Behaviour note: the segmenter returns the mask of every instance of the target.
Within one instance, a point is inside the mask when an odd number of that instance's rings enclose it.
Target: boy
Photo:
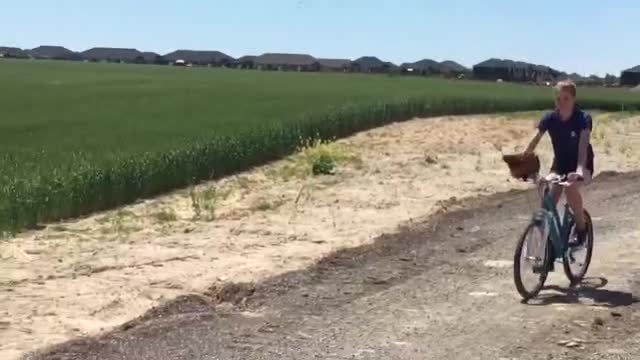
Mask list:
[[[588,184],[592,177],[594,169],[594,155],[590,140],[592,125],[592,116],[576,106],[576,85],[569,81],[561,81],[555,86],[556,100],[556,109],[546,114],[538,124],[538,132],[533,138],[525,151],[526,154],[532,154],[545,132],[549,132],[554,150],[554,160],[548,178],[556,176],[566,176],[567,180],[571,185],[565,187],[567,201],[575,215],[577,237],[570,239],[569,246],[579,246],[584,243],[587,233],[583,211],[583,202],[581,194],[582,184]],[[556,204],[563,192],[563,186],[554,186],[552,190]]]

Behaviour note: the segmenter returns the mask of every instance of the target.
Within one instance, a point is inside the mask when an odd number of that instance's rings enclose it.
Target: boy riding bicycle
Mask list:
[[[590,138],[592,127],[592,118],[590,114],[576,107],[576,85],[569,81],[561,81],[556,86],[556,109],[546,114],[540,121],[537,127],[538,131],[529,144],[524,155],[532,155],[546,131],[550,134],[554,152],[554,159],[548,179],[560,176],[565,178],[571,184],[567,186],[552,185],[552,191],[556,205],[564,189],[567,201],[574,213],[576,225],[576,237],[569,240],[569,246],[579,246],[583,244],[587,235],[587,230],[583,210],[583,201],[581,193],[582,185],[590,183],[594,169],[594,156],[593,149],[590,143]]]

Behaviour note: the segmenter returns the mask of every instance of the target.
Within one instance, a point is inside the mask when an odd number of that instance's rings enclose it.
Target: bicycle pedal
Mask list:
[[[545,219],[544,214],[540,213],[541,214],[534,214],[534,216],[532,218],[533,223],[537,225],[543,225]]]
[[[545,271],[545,265],[543,264],[541,265],[537,265],[532,267],[532,270],[534,274],[541,274],[547,271],[549,271],[549,265]],[[553,271],[552,269],[551,271]]]

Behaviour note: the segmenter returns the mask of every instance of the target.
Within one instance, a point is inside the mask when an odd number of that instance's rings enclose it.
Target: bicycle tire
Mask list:
[[[522,280],[521,270],[522,271],[521,263],[522,253],[525,242],[528,238],[528,235],[531,231],[536,229],[542,233],[544,233],[542,225],[536,222],[532,222],[526,227],[517,244],[514,256],[514,282],[517,290],[525,302],[537,296],[545,284],[548,275],[549,261],[554,261],[554,259],[550,259],[548,239],[545,239],[545,252],[546,252],[544,264],[544,270],[540,272],[536,286],[531,290],[527,290]]]
[[[563,265],[565,274],[572,285],[575,285],[581,282],[586,274],[590,265],[591,260],[593,252],[594,236],[592,219],[588,211],[584,209],[585,222],[587,227],[587,238],[585,263],[580,272],[576,274],[572,272],[570,260],[568,256],[569,252],[568,250],[564,252],[563,257]]]

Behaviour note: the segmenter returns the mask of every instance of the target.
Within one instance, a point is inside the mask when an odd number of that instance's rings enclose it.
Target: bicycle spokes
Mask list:
[[[546,272],[544,268],[546,259],[545,258],[546,245],[543,236],[544,230],[540,224],[532,222],[528,227],[518,243],[514,260],[514,273],[516,286],[521,295],[526,299],[533,297],[540,291],[546,277]]]

